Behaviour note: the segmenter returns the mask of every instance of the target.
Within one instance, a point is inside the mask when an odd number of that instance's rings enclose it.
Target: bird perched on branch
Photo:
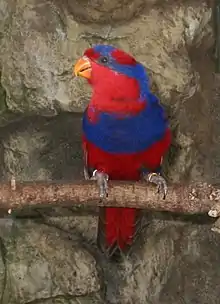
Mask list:
[[[121,50],[109,45],[97,45],[92,48],[87,49],[84,54],[76,63],[74,67],[74,74],[87,79],[93,90],[92,97],[83,115],[83,147],[85,158],[85,165],[84,172],[86,177],[97,181],[100,193],[100,197],[105,198],[108,192],[108,180],[143,180],[157,185],[160,193],[165,197],[167,190],[167,185],[165,180],[160,174],[162,160],[171,143],[171,134],[164,110],[156,96],[151,93],[147,74],[143,65],[135,60],[132,56]],[[100,249],[110,256],[126,252],[132,244],[137,233],[139,213],[135,208],[100,208],[97,242]]]

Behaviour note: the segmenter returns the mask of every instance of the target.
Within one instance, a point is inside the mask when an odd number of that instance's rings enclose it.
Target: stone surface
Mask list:
[[[220,240],[220,236],[209,231],[210,226],[206,225],[202,226],[189,225],[178,222],[173,223],[161,222],[159,223],[153,222],[146,235],[147,239],[145,244],[140,251],[140,255],[135,255],[131,264],[129,260],[125,265],[126,269],[125,282],[124,288],[120,288],[121,302],[117,299],[111,303],[137,303],[141,304],[150,303],[155,304],[178,303],[218,303],[218,282],[220,277],[220,273],[218,267],[212,267],[213,264],[219,265],[219,259],[218,248]]]
[[[215,182],[220,179],[219,152],[219,76],[212,77],[214,70],[212,52],[213,41],[211,23],[211,9],[207,1],[137,0],[112,1],[26,0],[0,0],[0,180],[8,180],[12,174],[19,180],[70,180],[82,178],[81,125],[81,114],[62,112],[82,112],[88,101],[91,91],[84,80],[72,78],[72,65],[87,47],[96,43],[106,43],[118,46],[133,54],[146,66],[151,79],[152,88],[159,96],[167,109],[173,132],[173,146],[164,164],[164,171],[170,181],[201,180]],[[90,303],[129,304],[208,303],[219,303],[219,235],[210,231],[210,220],[205,217],[187,217],[162,214],[147,214],[146,221],[150,224],[143,231],[129,258],[125,258],[121,265],[110,262],[96,248],[97,210],[79,207],[69,208],[53,208],[29,210],[14,214],[17,218],[0,219],[0,296],[2,304],[85,304]]]
[[[0,6],[2,19],[0,30],[2,34],[0,53],[1,70],[0,105],[0,125],[6,125],[22,116],[32,115],[53,116],[63,111],[69,111],[82,112],[88,101],[90,94],[90,89],[84,80],[72,78],[72,65],[85,49],[91,45],[99,42],[112,44],[120,47],[133,54],[146,66],[150,76],[153,89],[158,94],[172,116],[171,123],[174,134],[174,148],[168,161],[170,171],[165,170],[170,179],[178,182],[181,178],[189,177],[194,170],[193,177],[200,179],[201,171],[192,169],[192,163],[198,153],[195,148],[193,136],[194,128],[188,132],[182,126],[185,119],[181,113],[182,109],[187,110],[187,106],[200,90],[200,81],[201,75],[192,63],[188,49],[200,45],[203,37],[212,37],[210,22],[211,10],[206,1],[200,3],[191,1],[165,1],[145,1],[139,0],[133,1],[127,0],[119,3],[105,1],[101,3],[97,1],[93,2],[83,1],[79,2],[53,0],[48,2],[44,0],[9,1],[2,0]],[[131,11],[141,7],[144,2],[144,6],[135,18],[131,18],[124,8]],[[101,23],[106,13],[112,17],[113,23],[105,19],[105,24],[93,23],[99,19]],[[125,18],[120,13],[122,9],[130,20],[125,23]],[[123,22],[116,22],[117,14],[121,16]],[[185,116],[191,115],[192,108],[186,111]],[[80,13],[88,17],[90,24],[85,19]],[[111,14],[113,9],[116,15]],[[91,19],[91,14],[95,19]]]
[[[56,229],[37,223],[26,221],[20,222],[17,220],[11,231],[10,235],[3,239],[5,251],[6,268],[5,279],[5,289],[3,295],[3,303],[13,304],[14,303],[28,303],[35,300],[54,299],[59,297],[61,298],[66,296],[72,298],[78,296],[88,295],[99,291],[100,285],[95,260],[88,252],[84,250],[76,240],[72,239],[67,235]]]
[[[84,245],[86,240],[72,230],[71,234],[48,224],[44,224],[40,221],[16,220],[14,225],[9,234],[1,237],[2,269],[7,270],[1,273],[0,277],[4,283],[2,297],[4,303],[28,303],[36,300],[40,303],[52,304],[61,303],[65,304],[86,303],[105,303],[102,292],[98,294],[100,285],[105,284],[105,299],[109,304],[130,303],[141,303],[164,304],[173,302],[182,304],[182,298],[188,303],[216,303],[219,294],[218,285],[220,274],[219,268],[212,266],[220,264],[218,249],[220,242],[220,235],[212,232],[210,224],[194,221],[194,223],[181,221],[177,219],[173,222],[172,217],[161,216],[152,218],[149,227],[143,231],[142,240],[136,244],[135,248],[130,257],[125,259],[121,265],[109,262],[97,252],[94,259]],[[102,270],[100,280],[98,278],[98,269],[95,260],[97,260]]]
[[[2,140],[0,147],[1,162],[0,167],[1,177],[8,180],[13,173],[18,180],[58,180],[65,179],[74,180],[72,179],[83,177],[82,166],[81,143],[81,116],[77,114],[62,114],[57,118],[43,118],[35,116],[12,123],[9,127],[1,128],[0,132]]]
[[[87,23],[100,23],[102,24],[118,22],[125,22],[136,17],[141,10],[147,5],[151,5],[158,0],[152,0],[148,1],[140,0],[132,1],[134,0],[123,0],[119,2],[114,0],[112,1],[105,0],[105,1],[98,0],[94,1],[84,0],[83,1],[75,0],[74,1],[68,0],[63,1],[59,0],[54,0],[54,3],[64,10],[65,10],[75,18],[78,22]]]
[[[89,25],[77,23],[67,9],[61,9],[57,2],[52,3],[41,0],[27,0],[29,1],[12,2],[11,20],[7,22],[7,28],[1,41],[2,84],[7,94],[6,102],[9,110],[17,113],[49,115],[54,115],[61,110],[70,111],[82,111],[89,97],[89,90],[83,81],[76,80],[71,77],[72,66],[74,62],[90,44],[102,42],[116,45],[134,54],[139,60],[145,64],[157,87],[158,94],[168,103],[172,92],[184,94],[185,99],[193,95],[198,86],[198,77],[191,64],[188,54],[187,47],[195,41],[199,43],[204,35],[210,32],[209,22],[212,12],[205,2],[188,4],[179,3],[164,7],[154,7],[142,10],[140,15],[126,24],[102,25],[95,24]],[[101,6],[95,1],[95,8],[108,12],[110,1],[104,1]],[[2,0],[2,12],[6,11],[6,1]],[[92,11],[88,5],[83,11],[86,15],[86,10]],[[138,4],[141,0],[131,1]],[[80,2],[83,7],[87,2]],[[69,2],[68,7],[75,4]],[[120,4],[127,5],[125,1]]]

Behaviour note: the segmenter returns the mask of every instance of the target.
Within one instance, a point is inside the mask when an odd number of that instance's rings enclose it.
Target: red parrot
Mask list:
[[[151,93],[145,68],[130,55],[121,50],[109,45],[97,45],[92,48],[87,49],[74,66],[74,75],[86,78],[93,89],[92,97],[83,115],[83,147],[85,158],[85,165],[84,172],[86,177],[97,181],[100,191],[100,197],[106,197],[108,189],[108,180],[130,180],[135,181],[141,179],[156,184],[165,197],[167,190],[167,185],[165,180],[160,174],[162,160],[171,143],[171,133],[164,110],[157,97]],[[133,208],[111,208],[100,208],[97,242],[100,249],[110,256],[120,253],[125,253],[131,246],[137,231],[138,210]]]

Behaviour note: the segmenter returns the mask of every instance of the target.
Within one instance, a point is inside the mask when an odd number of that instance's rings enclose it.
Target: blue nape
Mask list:
[[[163,138],[167,127],[167,120],[165,116],[163,108],[158,103],[149,104],[142,112],[134,116],[119,118],[116,115],[102,112],[98,114],[98,118],[96,122],[90,122],[87,115],[87,112],[84,113],[83,122],[83,131],[87,139],[92,143],[101,149],[107,152],[119,154],[120,153],[134,153],[143,151],[159,140]]]

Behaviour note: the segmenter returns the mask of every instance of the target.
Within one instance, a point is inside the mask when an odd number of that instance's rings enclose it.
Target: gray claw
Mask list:
[[[90,179],[87,167],[85,165],[84,167],[84,171],[83,169],[84,175],[85,180],[89,180]]]
[[[165,199],[167,194],[168,189],[166,181],[161,175],[155,173],[151,173],[149,174],[144,178],[148,181],[152,183],[153,183],[158,186],[158,193],[159,193],[163,194],[163,199]]]
[[[96,180],[100,191],[100,198],[104,198],[108,196],[108,181],[109,177],[106,173],[98,171],[99,170],[94,170],[93,175],[91,179],[92,180]]]

